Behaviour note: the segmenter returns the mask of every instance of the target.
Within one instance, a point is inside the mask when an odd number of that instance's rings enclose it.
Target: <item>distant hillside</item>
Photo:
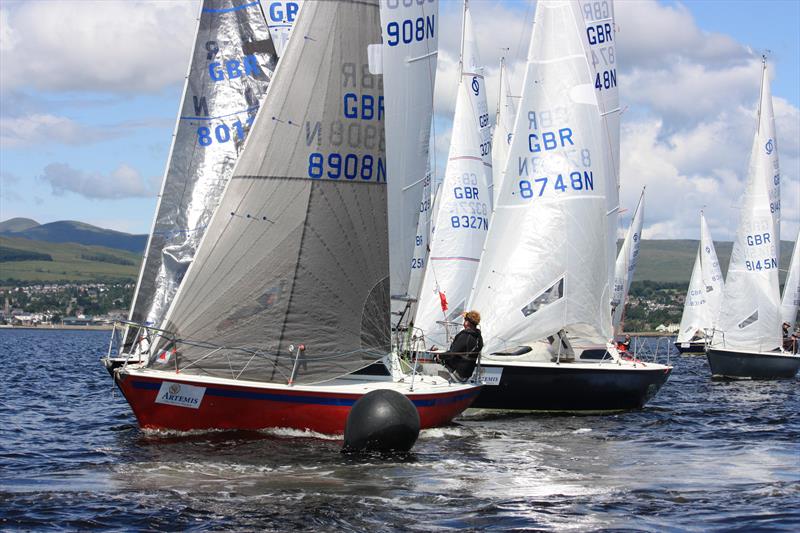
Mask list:
[[[634,281],[650,280],[660,282],[676,282],[688,284],[699,244],[698,240],[645,240],[641,244],[641,257],[634,276]],[[732,248],[732,242],[716,242],[715,247],[723,274],[726,274]],[[783,283],[791,256],[793,243],[788,241],[782,241],[781,245],[780,268],[780,279]],[[622,241],[618,241],[618,248],[621,247]]]
[[[39,226],[39,223],[31,219],[18,217],[17,218],[13,218],[0,223],[0,233],[24,231]]]
[[[147,235],[135,235],[101,228],[80,222],[74,221],[60,221],[40,225],[31,220],[18,218],[9,220],[0,224],[0,235],[7,237],[19,238],[56,243],[73,243],[90,246],[99,246],[129,251],[139,254],[143,254],[147,240]],[[8,229],[6,225],[14,228],[25,227],[25,221],[35,224],[24,229]]]
[[[135,282],[138,276],[141,254],[127,251],[96,246],[87,246],[70,243],[54,243],[18,238],[0,237],[0,249],[5,257],[15,259],[0,262],[0,284],[11,285],[22,282]]]

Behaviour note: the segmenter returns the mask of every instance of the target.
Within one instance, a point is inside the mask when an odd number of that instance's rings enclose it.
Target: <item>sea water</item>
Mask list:
[[[258,433],[218,432],[196,434],[146,433],[139,430],[132,412],[99,362],[110,340],[108,331],[0,330],[0,530],[82,529],[239,530],[363,530],[512,529],[576,530],[625,529],[650,531],[679,530],[800,530],[800,380],[749,382],[712,382],[705,357],[673,357],[674,372],[659,394],[643,410],[604,416],[501,415],[469,412],[451,426],[423,431],[410,456],[357,458],[340,455],[341,440],[328,436],[281,430]]]

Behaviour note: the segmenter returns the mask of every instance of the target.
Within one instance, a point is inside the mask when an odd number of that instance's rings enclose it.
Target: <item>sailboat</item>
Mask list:
[[[462,48],[461,74],[457,91],[451,140],[444,180],[440,187],[435,223],[435,231],[432,235],[428,263],[425,269],[414,326],[421,337],[419,349],[424,350],[449,346],[450,338],[457,332],[452,325],[465,310],[491,216],[490,182],[491,155],[481,127],[481,118],[486,107],[485,85],[477,63],[478,54],[469,9],[465,2]]]
[[[163,321],[145,366],[125,366],[115,371],[115,379],[143,428],[177,430],[292,428],[330,434],[342,434],[351,405],[370,391],[390,389],[406,395],[418,409],[422,429],[447,423],[471,403],[481,388],[428,376],[359,373],[390,354],[390,298],[386,160],[384,150],[382,51],[378,1],[336,2],[307,0],[296,18],[295,27],[237,164],[202,240]]]
[[[241,151],[260,104],[267,90],[278,59],[264,15],[258,3],[241,0],[205,0],[201,3],[195,40],[165,174],[157,206],[134,295],[127,326],[123,330],[124,348],[118,356],[104,358],[103,362],[110,371],[126,363],[143,360],[150,349],[155,330],[162,321],[191,262]]]
[[[700,218],[701,236],[691,277],[685,298],[684,309],[675,346],[682,353],[705,353],[706,335],[713,331],[718,313],[724,286],[724,281],[712,238],[704,215],[701,211]]]
[[[601,9],[582,9],[589,3],[541,0],[537,3],[522,95],[505,172],[469,306],[481,312],[484,347],[481,363],[485,386],[473,408],[592,412],[639,408],[653,397],[669,376],[672,367],[623,359],[611,343],[612,322],[610,305],[616,247],[619,134],[613,10],[612,2],[600,2]]]
[[[492,186],[493,206],[496,202],[498,193],[502,184],[507,159],[516,115],[516,104],[510,90],[507,70],[504,56],[500,65],[499,83],[500,89],[496,114],[496,120],[492,143],[492,159],[493,181]]]
[[[785,283],[781,306],[781,316],[782,322],[789,325],[789,331],[793,331],[797,324],[798,309],[800,309],[800,245],[800,230],[796,238]]]
[[[638,261],[641,242],[641,236],[643,221],[643,205],[645,189],[643,188],[628,231],[616,259],[613,290],[611,304],[613,325],[615,334],[621,333],[623,317],[629,291]]]
[[[741,205],[740,218],[734,242],[718,319],[711,343],[706,352],[712,375],[721,377],[766,379],[793,378],[800,367],[800,355],[783,351],[782,346],[779,277],[780,175],[771,95],[765,59],[762,65],[761,87],[757,126],[750,158],[747,182]]]

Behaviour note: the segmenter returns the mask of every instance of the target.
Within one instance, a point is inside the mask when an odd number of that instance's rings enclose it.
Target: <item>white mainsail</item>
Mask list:
[[[129,317],[131,321],[159,326],[188,267],[194,258],[199,244],[244,144],[245,139],[269,84],[277,59],[265,20],[259,5],[245,0],[203,0],[201,7],[197,33],[159,201],[141,269]]]
[[[450,149],[444,179],[437,192],[429,255],[419,294],[419,300],[413,324],[423,332],[426,346],[447,346],[450,332],[441,322],[452,321],[465,310],[491,216],[491,139],[484,79],[468,4],[465,0],[462,38],[461,73],[457,93]]]
[[[418,300],[429,255],[431,228],[432,198],[432,173],[429,165],[423,184],[422,195],[419,205],[419,212],[411,265],[411,273],[408,284],[408,295],[413,299]],[[413,317],[417,306],[413,305],[409,316]]]
[[[430,203],[425,194],[430,195],[430,177],[427,171],[438,44],[438,0],[428,0],[424,2],[403,2],[380,0],[383,37],[383,49],[382,65],[384,77],[387,170],[389,239],[392,244],[390,251],[390,294],[401,301],[392,304],[398,311],[406,305],[401,300],[416,299],[419,283],[411,291],[409,278],[424,268],[428,237],[428,225],[424,218]],[[419,232],[420,224],[425,233]]]
[[[706,330],[711,331],[715,326],[724,287],[724,282],[711,235],[703,213],[701,212],[700,220],[701,236],[691,277],[685,300],[684,309],[676,342],[680,343],[689,342],[698,335],[703,335]]]
[[[782,322],[788,323],[792,331],[797,322],[797,314],[800,307],[800,233],[799,230],[795,243],[785,283],[781,307],[781,314]]]
[[[270,35],[275,46],[278,56],[282,56],[291,35],[294,24],[304,0],[261,0],[262,4],[262,8],[265,12],[269,29]]]
[[[163,368],[156,353],[175,341],[183,373],[285,384],[293,373],[295,383],[316,383],[349,373],[386,355],[390,350],[387,203],[384,124],[382,116],[365,111],[370,102],[374,107],[383,99],[383,80],[372,61],[381,54],[379,1],[335,2],[306,0],[288,45],[238,163],[193,262],[170,309],[162,329],[171,332],[151,355],[149,366]],[[336,132],[346,134],[344,144]]]
[[[426,346],[446,346],[448,342],[447,330],[439,321],[451,321],[464,311],[489,225],[490,208],[487,169],[482,160],[479,149],[480,139],[473,108],[468,93],[468,86],[462,81],[459,85],[458,90],[450,149],[444,181],[440,187],[435,230],[431,238],[431,248],[422,286],[414,325],[424,332]],[[445,296],[449,308],[444,311],[440,294]]]
[[[717,347],[755,351],[769,351],[781,346],[780,296],[779,287],[779,242],[778,238],[780,178],[771,98],[765,98],[769,93],[769,84],[764,61],[757,128],[750,157],[746,189],[742,200],[740,216],[725,284],[719,317],[712,344]]]
[[[613,324],[616,334],[621,327],[628,294],[638,262],[641,242],[641,235],[643,223],[643,211],[644,189],[643,189],[621,248],[616,259],[613,290],[611,304],[613,319]]]
[[[492,159],[493,181],[492,185],[493,199],[493,206],[496,202],[497,196],[501,186],[505,169],[505,165],[509,150],[516,116],[516,104],[509,88],[508,75],[505,64],[505,58],[501,58],[500,71],[500,92],[492,141]]]
[[[491,195],[492,141],[492,129],[490,124],[484,73],[484,68],[481,62],[470,9],[468,4],[468,0],[464,0],[464,7],[461,58],[461,84],[466,86],[466,90],[479,132],[479,150],[483,163],[488,168],[489,192]],[[485,200],[491,205],[491,197]]]
[[[503,182],[477,275],[470,307],[481,311],[486,353],[528,345],[564,329],[576,338],[604,344],[613,335],[610,308],[612,271],[616,247],[610,237],[616,230],[617,174],[614,158],[619,149],[610,145],[618,141],[618,120],[607,120],[617,114],[613,94],[608,101],[604,91],[616,88],[615,68],[607,64],[598,78],[600,64],[590,63],[594,54],[600,55],[598,44],[613,44],[613,23],[610,2],[601,2],[603,10],[583,10],[580,2],[538,1],[522,95]]]

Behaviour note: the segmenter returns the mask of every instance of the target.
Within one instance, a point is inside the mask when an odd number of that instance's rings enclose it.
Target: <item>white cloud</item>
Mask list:
[[[155,195],[157,190],[158,178],[145,178],[136,170],[127,164],[122,164],[109,174],[105,175],[98,172],[88,172],[77,170],[64,163],[51,163],[45,167],[40,179],[50,184],[54,195],[63,195],[70,192],[89,198],[104,199],[119,199],[137,197],[151,197]]]
[[[8,4],[0,15],[0,87],[4,91],[24,86],[46,91],[99,91],[110,90],[123,92],[156,91],[183,78],[192,44],[192,36],[196,24],[197,0],[174,0],[169,2],[76,2],[42,1]]]
[[[752,55],[748,48],[737,42],[729,36],[717,33],[705,32],[698,27],[689,9],[681,3],[663,4],[653,0],[639,0],[635,1],[616,2],[615,7],[618,52],[622,63],[629,68],[663,68],[673,62],[691,60],[717,65],[737,64]]]
[[[0,145],[4,148],[14,148],[39,144],[51,141],[73,145],[108,138],[108,134],[95,129],[87,128],[68,118],[47,114],[34,114],[28,116],[13,118],[0,117]]]

